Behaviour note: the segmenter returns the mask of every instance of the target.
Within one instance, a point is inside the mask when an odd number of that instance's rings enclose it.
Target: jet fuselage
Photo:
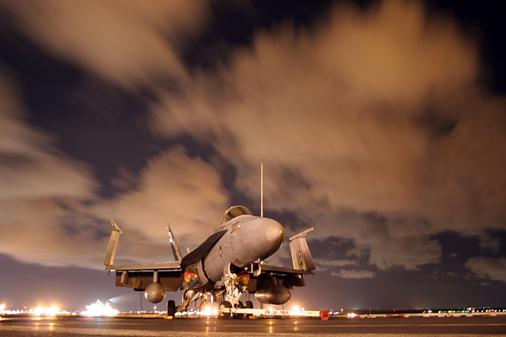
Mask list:
[[[243,214],[234,217],[230,220],[226,221],[199,246],[182,259],[181,264],[186,273],[185,280],[187,288],[194,289],[213,284],[222,279],[225,274],[230,273],[230,267],[242,268],[249,266],[256,261],[260,261],[275,253],[280,247],[284,234],[284,227],[278,222],[269,218],[255,216],[248,214]]]
[[[279,248],[283,239],[284,233],[284,227],[278,222],[270,218],[260,217],[249,215],[241,215],[221,225],[218,231],[227,230],[203,260],[204,270],[209,280],[215,282],[221,279],[226,271],[230,263],[237,267],[245,267],[256,261],[263,260],[276,252]]]

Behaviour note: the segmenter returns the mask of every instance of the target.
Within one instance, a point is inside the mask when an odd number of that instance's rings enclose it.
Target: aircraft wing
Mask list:
[[[134,290],[145,290],[147,286],[153,282],[156,274],[159,282],[165,290],[175,291],[181,288],[184,273],[179,261],[175,261],[154,263],[141,263],[133,264],[115,265],[114,261],[120,236],[122,232],[118,224],[113,220],[111,220],[112,227],[112,231],[105,255],[104,262],[107,271],[115,271],[116,279],[116,286],[121,287],[134,288]]]
[[[134,290],[142,291],[146,289],[147,286],[153,282],[154,276],[154,272],[157,271],[158,275],[158,282],[162,285],[165,290],[172,291],[176,291],[181,288],[183,281],[183,277],[184,273],[180,267],[172,268],[165,263],[155,263],[151,264],[136,264],[120,266],[117,266],[115,270],[116,278],[116,286],[121,287],[134,288]]]
[[[279,283],[288,288],[297,287],[301,287],[305,286],[305,282],[303,276],[307,274],[312,274],[311,271],[300,270],[288,267],[278,266],[262,263],[260,266],[260,271],[257,275],[253,274],[250,282],[248,288],[250,292],[254,292],[256,289],[258,284],[264,282],[265,279],[275,278]]]
[[[294,274],[300,275],[309,274],[313,274],[311,270],[304,270],[296,269],[288,267],[278,266],[263,263],[262,262],[261,267],[262,272],[268,272],[272,274],[275,274],[280,276]]]
[[[143,271],[148,272],[152,272],[156,270],[161,271],[181,271],[182,269],[179,261],[168,261],[170,262],[150,263],[127,264],[121,265],[112,265],[109,270],[118,271],[137,271],[141,272]]]

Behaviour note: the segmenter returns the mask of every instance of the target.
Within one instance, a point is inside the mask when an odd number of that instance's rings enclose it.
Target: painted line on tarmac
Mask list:
[[[137,330],[115,329],[85,328],[50,326],[52,325],[36,326],[0,325],[0,332],[12,332],[35,333],[66,334],[79,335],[102,336],[128,336],[135,337],[139,336],[152,337],[166,336],[181,337],[201,337],[202,335],[211,336],[222,336],[226,334],[229,336],[253,336],[257,337],[262,336],[272,336],[274,332],[259,333],[261,332],[221,332],[209,331],[205,328],[204,331],[194,332],[170,331]],[[381,337],[391,337],[392,333],[331,333],[333,334],[324,333],[306,332],[302,333],[294,331],[290,332],[274,333],[280,336],[291,336],[296,335],[301,337],[310,336],[329,337],[337,334],[345,336],[356,337],[360,336]],[[399,336],[406,337],[412,336],[415,337],[428,337],[441,336],[447,337],[482,336],[479,334],[464,334],[432,333],[428,334],[412,333],[400,333]],[[488,336],[505,336],[503,335],[487,335]]]

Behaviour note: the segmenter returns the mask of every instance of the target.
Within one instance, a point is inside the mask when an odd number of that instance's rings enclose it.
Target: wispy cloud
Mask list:
[[[475,257],[470,259],[466,263],[466,267],[476,274],[478,277],[492,280],[506,282],[506,258],[493,258]]]
[[[155,1],[121,0],[100,1],[94,0],[75,1],[51,0],[42,2],[29,0],[27,1],[3,1],[0,6],[4,6],[17,18],[20,28],[35,41],[55,54],[81,64],[99,76],[111,80],[126,87],[132,87],[153,83],[165,76],[183,80],[188,76],[179,56],[177,47],[182,36],[187,36],[197,31],[206,23],[209,1],[189,0]]]
[[[368,270],[347,269],[343,269],[341,270],[336,272],[332,272],[331,275],[332,276],[350,279],[365,279],[372,278],[376,276],[376,273]]]
[[[349,259],[337,259],[323,258],[319,258],[315,260],[315,262],[319,270],[326,270],[336,268],[336,267],[351,266],[357,265],[357,261]]]
[[[100,268],[110,227],[108,220],[115,217],[125,230],[119,246],[119,258],[130,259],[169,259],[166,226],[170,223],[185,247],[193,248],[218,225],[224,211],[228,205],[228,198],[223,189],[218,171],[198,157],[190,157],[182,147],[171,148],[150,159],[138,177],[128,177],[130,187],[112,199],[102,199],[96,194],[98,184],[93,174],[93,168],[89,165],[73,159],[57,150],[56,139],[30,125],[24,118],[24,110],[13,84],[5,77],[0,82],[0,170],[0,252],[24,261],[48,265],[68,265]]]
[[[61,221],[72,209],[77,209],[81,207],[80,201],[94,197],[96,183],[89,166],[84,163],[69,158],[57,150],[53,138],[31,126],[26,122],[23,109],[14,86],[6,78],[2,78],[0,84],[0,156],[0,226],[2,235],[0,235],[0,252],[8,254],[27,261],[46,263],[68,263],[84,252],[70,240]],[[84,227],[72,233],[75,239],[94,243],[92,228]],[[80,260],[89,261],[86,254]]]
[[[506,181],[503,171],[506,161],[502,146],[506,141],[505,98],[493,96],[477,82],[480,75],[478,52],[474,41],[464,35],[450,18],[426,15],[422,3],[385,1],[365,12],[352,6],[336,6],[327,20],[307,32],[292,28],[289,23],[256,35],[253,47],[236,51],[230,62],[213,72],[196,74],[182,96],[169,93],[153,109],[153,123],[156,133],[170,137],[186,133],[213,145],[238,171],[236,186],[256,201],[258,190],[255,181],[251,180],[259,162],[264,162],[266,169],[266,201],[272,209],[292,212],[308,223],[318,224],[314,236],[352,239],[356,247],[369,251],[369,262],[382,270],[398,266],[410,269],[440,261],[441,247],[432,235],[449,230],[476,236],[489,228],[504,228]]]
[[[166,151],[151,159],[146,166],[140,173],[136,189],[130,190],[114,198],[100,201],[92,208],[91,213],[101,218],[113,217],[126,228],[125,237],[131,231],[140,231],[152,242],[162,244],[167,243],[167,236],[166,225],[171,225],[178,239],[183,240],[184,245],[189,248],[194,248],[218,226],[224,212],[228,206],[228,196],[224,193],[219,174],[216,169],[198,157],[191,158],[181,146]],[[156,252],[149,252],[149,248],[142,252],[127,247],[125,253],[133,253],[138,257],[153,257]]]

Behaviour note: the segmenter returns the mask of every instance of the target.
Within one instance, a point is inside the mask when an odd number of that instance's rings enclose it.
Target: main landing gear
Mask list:
[[[232,304],[228,301],[224,300],[226,301],[221,302],[219,308],[219,310],[220,314],[219,314],[221,318],[231,318],[233,317],[232,313],[223,313],[222,309],[230,309],[232,308]]]
[[[244,276],[238,275],[231,271],[231,264],[228,264],[225,270],[224,276],[222,278],[223,283],[225,288],[223,295],[223,300],[220,304],[220,317],[227,318],[231,318],[235,316],[231,313],[221,313],[221,309],[242,308],[253,308],[253,303],[249,300],[244,303],[239,300],[242,294],[247,292],[247,284],[249,280],[249,276],[245,281]],[[244,318],[247,316],[244,314],[235,314],[236,318]]]
[[[167,316],[171,316],[174,317],[177,310],[176,305],[174,300],[169,300],[167,306]]]

